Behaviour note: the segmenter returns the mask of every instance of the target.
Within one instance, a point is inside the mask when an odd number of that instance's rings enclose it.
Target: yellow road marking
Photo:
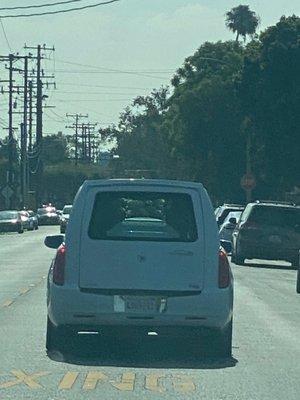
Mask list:
[[[157,374],[154,374],[146,376],[145,384],[145,388],[148,390],[161,393],[166,391],[165,390],[165,389],[159,385],[159,379],[164,377],[164,375]]]
[[[79,374],[79,372],[67,372],[61,381],[58,387],[58,389],[68,390],[71,389],[76,381]]]
[[[15,301],[13,300],[9,300],[5,301],[2,305],[4,307],[8,307]]]
[[[24,384],[31,388],[31,389],[35,389],[42,388],[42,385],[35,381],[36,378],[50,374],[47,372],[39,372],[34,374],[28,375],[22,371],[20,370],[12,370],[11,373],[18,379],[11,381],[10,381],[0,385],[0,388],[4,388],[4,389],[12,387],[20,384]]]
[[[23,295],[29,292],[30,290],[30,288],[23,288],[18,292],[22,295]]]
[[[180,391],[178,392],[185,393],[194,392],[196,389],[196,387],[194,383],[190,377],[181,375],[176,375],[178,376],[173,376],[176,380],[173,381],[173,386],[175,391]]]
[[[120,383],[111,383],[113,387],[114,387],[120,390],[121,391],[132,391],[134,390],[135,380],[135,373],[129,372],[122,374],[122,378]]]
[[[92,371],[94,372],[89,372],[86,377],[83,387],[83,389],[88,390],[92,390],[96,388],[98,381],[102,382],[107,380],[108,379],[106,375],[101,372]]]

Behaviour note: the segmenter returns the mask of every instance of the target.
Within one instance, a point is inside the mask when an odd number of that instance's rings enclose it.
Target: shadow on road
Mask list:
[[[201,342],[199,345],[188,341],[156,338],[146,338],[133,340],[107,341],[95,336],[81,338],[76,340],[76,344],[70,352],[63,354],[56,351],[47,355],[53,361],[86,366],[105,366],[147,368],[177,369],[181,368],[188,369],[220,369],[234,367],[238,361],[234,358],[218,358],[213,355],[213,349],[205,349],[201,348]]]
[[[282,264],[280,266],[279,264],[275,264],[253,263],[250,259],[249,261],[245,261],[245,265],[240,267],[257,268],[263,269],[267,269],[288,270],[296,270],[299,268],[291,265]]]

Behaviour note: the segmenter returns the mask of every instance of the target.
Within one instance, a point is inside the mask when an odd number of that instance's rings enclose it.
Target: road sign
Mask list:
[[[14,193],[14,192],[8,184],[7,186],[6,186],[2,189],[1,193],[6,200],[10,199],[11,197]]]
[[[256,184],[256,180],[253,174],[249,173],[246,173],[241,179],[241,183],[240,181],[241,187],[245,190],[251,190],[255,188]]]

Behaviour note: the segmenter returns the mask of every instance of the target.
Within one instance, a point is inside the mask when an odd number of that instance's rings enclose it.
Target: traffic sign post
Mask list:
[[[244,189],[246,193],[246,197],[247,203],[251,202],[252,198],[252,191],[256,186],[256,180],[253,174],[251,173],[247,173],[241,178],[241,182],[240,182],[242,189]]]
[[[5,205],[6,209],[8,209],[10,205],[10,200],[14,193],[13,189],[8,185],[6,185],[1,191],[1,193],[5,200]]]

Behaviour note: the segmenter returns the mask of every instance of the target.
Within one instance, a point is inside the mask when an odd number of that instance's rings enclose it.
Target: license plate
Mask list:
[[[164,312],[166,305],[166,300],[159,297],[137,296],[114,296],[114,312],[139,313],[155,313]]]
[[[272,243],[277,244],[281,244],[282,240],[281,240],[280,236],[276,235],[272,235],[269,237],[269,241]]]

